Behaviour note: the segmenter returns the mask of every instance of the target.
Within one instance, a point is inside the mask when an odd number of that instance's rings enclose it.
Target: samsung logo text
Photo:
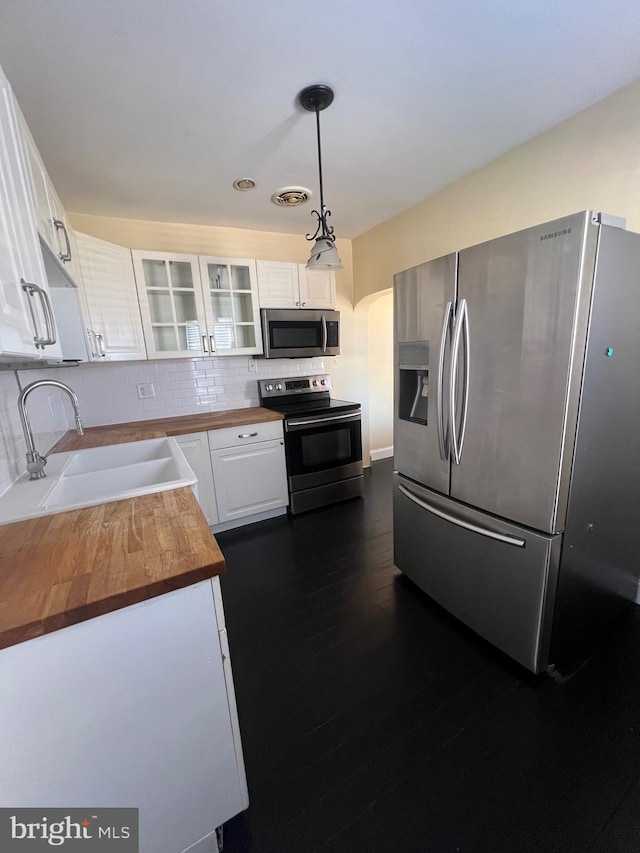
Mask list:
[[[566,235],[571,233],[572,228],[567,228],[557,231],[548,233],[544,235],[540,236],[540,241],[544,241]]]

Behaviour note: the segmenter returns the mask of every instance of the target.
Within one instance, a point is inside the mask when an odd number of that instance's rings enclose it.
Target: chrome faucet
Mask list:
[[[23,389],[19,398],[19,410],[27,448],[27,470],[30,475],[30,480],[36,480],[46,477],[44,470],[48,457],[41,455],[35,446],[33,434],[26,406],[27,397],[37,388],[47,386],[59,388],[69,395],[74,409],[76,429],[79,435],[84,435],[84,429],[79,410],[79,402],[76,393],[61,381],[45,379],[32,382]]]

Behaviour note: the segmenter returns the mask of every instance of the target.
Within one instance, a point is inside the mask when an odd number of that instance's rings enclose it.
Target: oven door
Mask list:
[[[341,414],[303,417],[290,417],[285,422],[285,444],[290,492],[307,489],[362,475],[361,412],[350,412]]]

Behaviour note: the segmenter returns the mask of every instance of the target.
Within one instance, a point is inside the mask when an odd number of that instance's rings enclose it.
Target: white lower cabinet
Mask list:
[[[174,436],[198,480],[197,499],[208,524],[217,532],[285,513],[288,505],[288,492],[282,421],[271,421],[263,423],[255,423],[197,433]]]
[[[214,578],[19,644],[0,651],[0,806],[5,807],[139,807],[141,853],[179,853],[200,844],[196,849],[215,849],[215,829],[249,805],[218,577]]]
[[[176,436],[176,440],[189,465],[198,479],[197,490],[197,498],[203,513],[209,525],[215,525],[219,522],[217,508],[209,446],[207,432],[201,432]]]
[[[264,442],[257,442],[244,446],[212,451],[211,456],[220,523],[280,508],[286,507],[288,501],[286,477],[284,467],[284,453],[281,441],[275,440]]]
[[[254,520],[284,513],[288,504],[288,495],[282,421],[273,421],[265,423],[251,424],[209,432],[209,441],[218,515],[220,524],[230,524],[253,516]]]

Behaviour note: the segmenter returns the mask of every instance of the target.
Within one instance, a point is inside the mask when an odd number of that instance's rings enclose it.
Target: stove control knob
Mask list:
[[[327,380],[323,379],[319,382],[321,382],[321,385],[325,385]]]
[[[265,387],[266,391],[271,392],[269,391],[273,391],[273,385],[271,384],[267,384]]]
[[[283,387],[281,383],[277,383],[275,387],[276,391],[277,389],[278,391],[283,389]]]
[[[313,380],[312,384],[313,386],[317,386],[318,385],[318,381],[317,380]]]

